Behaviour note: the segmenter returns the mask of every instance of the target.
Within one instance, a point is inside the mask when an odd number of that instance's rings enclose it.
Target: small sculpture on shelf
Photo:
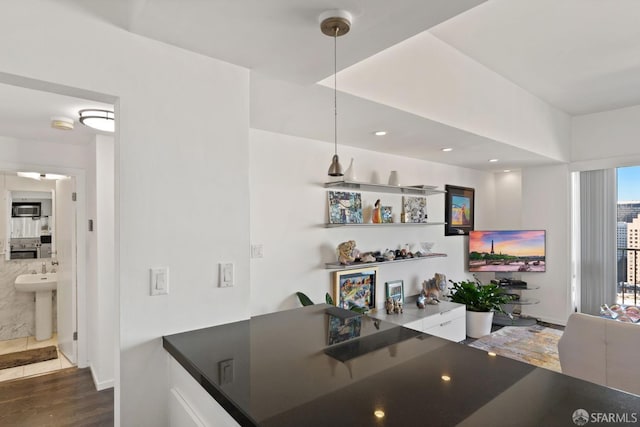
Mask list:
[[[388,249],[384,252],[383,256],[386,262],[387,261],[391,261],[395,259],[395,255],[394,251]]]
[[[403,313],[403,305],[401,301],[399,300],[393,299],[392,297],[388,297],[385,302],[385,309],[387,314],[389,314],[393,313],[398,314]]]
[[[380,199],[377,199],[374,205],[374,207],[372,215],[372,222],[377,224],[382,223],[382,220],[381,203]]]
[[[388,297],[385,302],[385,309],[387,314],[391,314],[393,312],[394,308],[394,301],[392,297]]]
[[[395,314],[403,313],[403,305],[401,301],[399,300],[394,300],[394,305],[393,310]]]
[[[424,302],[426,304],[430,304],[434,305],[439,303],[440,296],[440,292],[439,283],[437,280],[439,274],[436,274],[436,277],[428,280],[423,281],[423,288],[421,292],[425,299]]]
[[[356,243],[353,239],[345,242],[340,243],[337,248],[338,258],[339,263],[346,265],[352,263],[355,259],[353,252],[356,247]]]
[[[370,253],[365,253],[360,256],[360,261],[364,263],[369,263],[374,262],[377,260],[375,256],[374,256]]]

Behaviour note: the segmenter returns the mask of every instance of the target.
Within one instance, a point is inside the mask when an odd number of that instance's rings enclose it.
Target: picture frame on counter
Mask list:
[[[378,271],[378,267],[366,267],[366,268],[343,270],[333,272],[334,303],[341,308],[349,310],[353,306],[359,307],[368,310],[375,308],[376,290]]]
[[[385,283],[385,298],[392,298],[394,301],[398,301],[404,303],[404,291],[403,280],[396,280],[390,281]]]

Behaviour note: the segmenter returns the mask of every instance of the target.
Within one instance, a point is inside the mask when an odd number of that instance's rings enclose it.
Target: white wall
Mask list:
[[[117,97],[116,174],[116,241],[119,293],[120,375],[120,383],[116,382],[116,416],[123,426],[166,426],[168,357],[161,347],[161,335],[249,317],[249,297],[248,94],[248,71],[240,68],[134,35],[57,2],[33,1],[5,1],[0,19],[0,55],[3,59],[0,72],[90,91],[102,98]],[[149,267],[167,265],[170,269],[170,295],[149,297]],[[236,268],[236,287],[224,289],[215,288],[217,261],[233,261]],[[74,46],[62,51],[58,46]]]
[[[546,229],[546,273],[521,273],[522,280],[533,286],[540,286],[538,290],[523,292],[523,297],[539,298],[540,304],[522,306],[523,313],[552,323],[564,325],[570,313],[570,263],[571,219],[570,174],[568,165],[560,165],[525,169],[522,172],[522,229]]]
[[[572,170],[590,170],[626,166],[634,166],[640,164],[640,150],[637,145],[640,135],[640,105],[626,108],[572,117],[572,128],[571,151]]]
[[[446,274],[449,279],[460,280],[471,277],[466,268],[466,238],[461,236],[444,236],[444,226],[367,228],[324,228],[323,224],[327,222],[327,191],[322,184],[330,180],[326,174],[333,151],[332,144],[253,129],[250,133],[251,244],[263,244],[264,258],[251,259],[251,313],[255,315],[300,306],[294,292],[303,291],[315,302],[323,302],[326,291],[332,293],[330,275],[331,270],[323,269],[324,263],[335,261],[335,248],[341,242],[354,239],[361,250],[369,250],[390,248],[397,249],[400,244],[427,241],[436,242],[432,252],[448,253],[448,257],[379,266],[378,305],[383,300],[384,281],[404,279],[406,295],[418,294],[421,281],[432,277],[437,272]],[[343,146],[338,147],[344,168],[348,166],[350,158],[354,157],[358,180],[371,182],[374,171],[385,183],[391,170],[398,170],[402,185],[432,184],[444,189],[445,183],[476,188],[476,209],[475,214],[476,229],[491,225],[495,203],[493,174]],[[364,208],[371,207],[378,197],[383,205],[392,204],[395,213],[400,211],[401,196],[362,192]],[[444,195],[427,197],[427,209],[430,221],[444,221]]]

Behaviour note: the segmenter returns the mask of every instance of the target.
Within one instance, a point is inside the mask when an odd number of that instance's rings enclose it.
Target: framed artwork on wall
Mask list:
[[[450,185],[445,185],[446,194],[445,199],[445,236],[458,235],[468,235],[470,230],[474,230],[474,203],[475,189]]]
[[[334,296],[334,301],[337,307],[349,310],[353,305],[367,310],[375,308],[376,286],[378,269],[375,267],[368,267],[366,268],[335,271],[333,274]]]

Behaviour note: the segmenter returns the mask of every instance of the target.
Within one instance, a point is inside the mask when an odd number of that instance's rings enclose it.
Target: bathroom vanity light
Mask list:
[[[97,109],[84,109],[79,111],[79,121],[84,125],[101,131],[110,132],[114,132],[115,128],[115,116],[113,111]]]

